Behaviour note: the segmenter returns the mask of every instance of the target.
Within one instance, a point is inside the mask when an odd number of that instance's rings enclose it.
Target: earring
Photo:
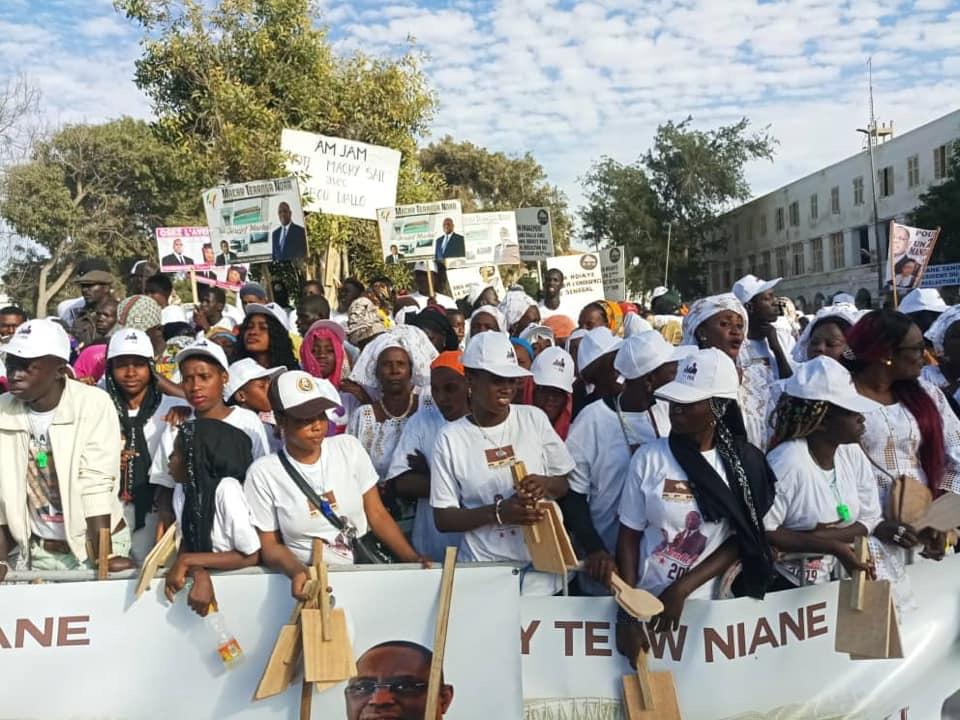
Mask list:
[[[889,358],[883,362],[886,367],[890,367],[894,364],[893,363],[892,359],[889,359]]]

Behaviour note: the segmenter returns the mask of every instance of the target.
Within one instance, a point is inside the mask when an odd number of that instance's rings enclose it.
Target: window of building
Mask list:
[[[815,296],[814,301],[814,311],[821,309],[826,303],[826,298],[822,292],[818,292]]]
[[[739,246],[740,240],[740,227],[739,223],[733,224],[732,232],[733,238],[733,242],[735,246]]]
[[[823,272],[824,268],[823,257],[823,246],[822,237],[818,237],[811,239],[811,254],[812,258],[811,267],[811,271],[815,273]]]
[[[791,226],[799,226],[799,205],[798,200],[794,202],[789,205],[789,218]]]
[[[720,264],[715,262],[711,264],[711,281],[714,294],[715,293],[720,293],[725,291],[721,289],[720,278]]]
[[[831,234],[831,247],[832,269],[841,269],[845,267],[845,256],[844,237],[842,232]]]
[[[767,218],[765,214],[761,214],[759,220],[760,228],[760,232],[761,236],[766,236],[767,232]]]
[[[887,197],[894,194],[894,181],[893,166],[888,166],[878,171],[878,186],[880,197]]]
[[[864,191],[863,177],[861,176],[853,179],[853,185],[854,205],[857,206],[863,205],[864,201]]]
[[[869,264],[871,261],[871,255],[869,243],[869,232],[868,225],[853,229],[853,234],[858,242],[858,255],[855,263],[860,265]]]
[[[788,268],[787,261],[787,246],[776,248],[776,275],[780,277],[786,277]]]
[[[811,219],[816,220],[818,217],[818,194],[813,194],[810,198],[810,213]]]
[[[792,264],[793,275],[797,276],[805,274],[804,247],[802,242],[793,243],[792,252],[793,266]]]
[[[840,188],[836,186],[831,189],[831,212],[834,214],[840,214]]]
[[[919,155],[908,156],[907,163],[908,187],[912,188],[919,185]]]
[[[784,211],[783,207],[778,207],[776,210],[776,231],[780,232],[784,230],[785,225],[784,218]]]
[[[729,262],[725,262],[723,266],[723,283],[722,287],[725,291],[732,287],[731,271],[731,267]]]
[[[747,262],[748,264],[746,270],[749,273],[757,274],[756,255],[752,254],[748,256]],[[760,277],[764,277],[762,274]]]
[[[945,178],[947,174],[948,154],[948,149],[946,144],[933,149],[934,165],[934,179],[938,180]]]
[[[754,227],[753,218],[751,217],[746,224],[746,239],[748,243],[752,244],[754,237]]]
[[[762,278],[769,278],[771,275],[771,251],[765,251],[761,253],[761,260],[759,269],[758,276]]]
[[[734,264],[734,273],[733,278],[734,282],[735,282],[745,275],[744,274],[741,260],[737,260]]]

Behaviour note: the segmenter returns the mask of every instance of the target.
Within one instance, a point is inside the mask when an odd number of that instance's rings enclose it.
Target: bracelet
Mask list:
[[[501,510],[504,500],[502,497],[498,497],[495,502],[494,507],[495,518],[498,526],[503,526],[503,521],[501,515]]]

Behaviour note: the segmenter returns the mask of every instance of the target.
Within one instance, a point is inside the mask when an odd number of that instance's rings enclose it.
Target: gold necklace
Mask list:
[[[416,395],[412,390],[411,392],[407,406],[404,412],[398,415],[392,415],[385,405],[382,398],[378,402],[386,418],[390,420],[396,420],[404,418],[408,416],[413,408],[416,399]]]

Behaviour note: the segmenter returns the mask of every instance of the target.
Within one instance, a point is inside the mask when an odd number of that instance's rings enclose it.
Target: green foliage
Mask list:
[[[909,221],[912,226],[930,229],[938,227],[942,228],[931,263],[960,262],[960,141],[953,143],[946,180],[931,187],[919,197],[920,204],[910,215]]]
[[[493,152],[469,142],[455,142],[449,135],[420,150],[420,163],[426,170],[440,175],[446,184],[446,198],[460,199],[464,212],[508,210],[524,207],[549,207],[557,253],[568,249],[571,224],[565,195],[555,186],[548,183],[544,169],[529,152],[520,157],[511,157],[501,152]]]
[[[638,161],[627,166],[606,157],[595,163],[581,180],[588,203],[580,211],[584,240],[596,247],[615,244],[626,245],[627,258],[639,257],[640,265],[628,271],[628,282],[634,291],[649,290],[663,282],[668,221],[671,225],[670,284],[691,295],[703,292],[706,284],[702,257],[716,246],[718,216],[732,203],[748,200],[750,190],[744,174],[745,165],[753,159],[771,159],[776,142],[766,130],[750,133],[747,119],[708,131],[692,130],[690,117],[680,123],[668,122],[659,126],[651,149]]]

